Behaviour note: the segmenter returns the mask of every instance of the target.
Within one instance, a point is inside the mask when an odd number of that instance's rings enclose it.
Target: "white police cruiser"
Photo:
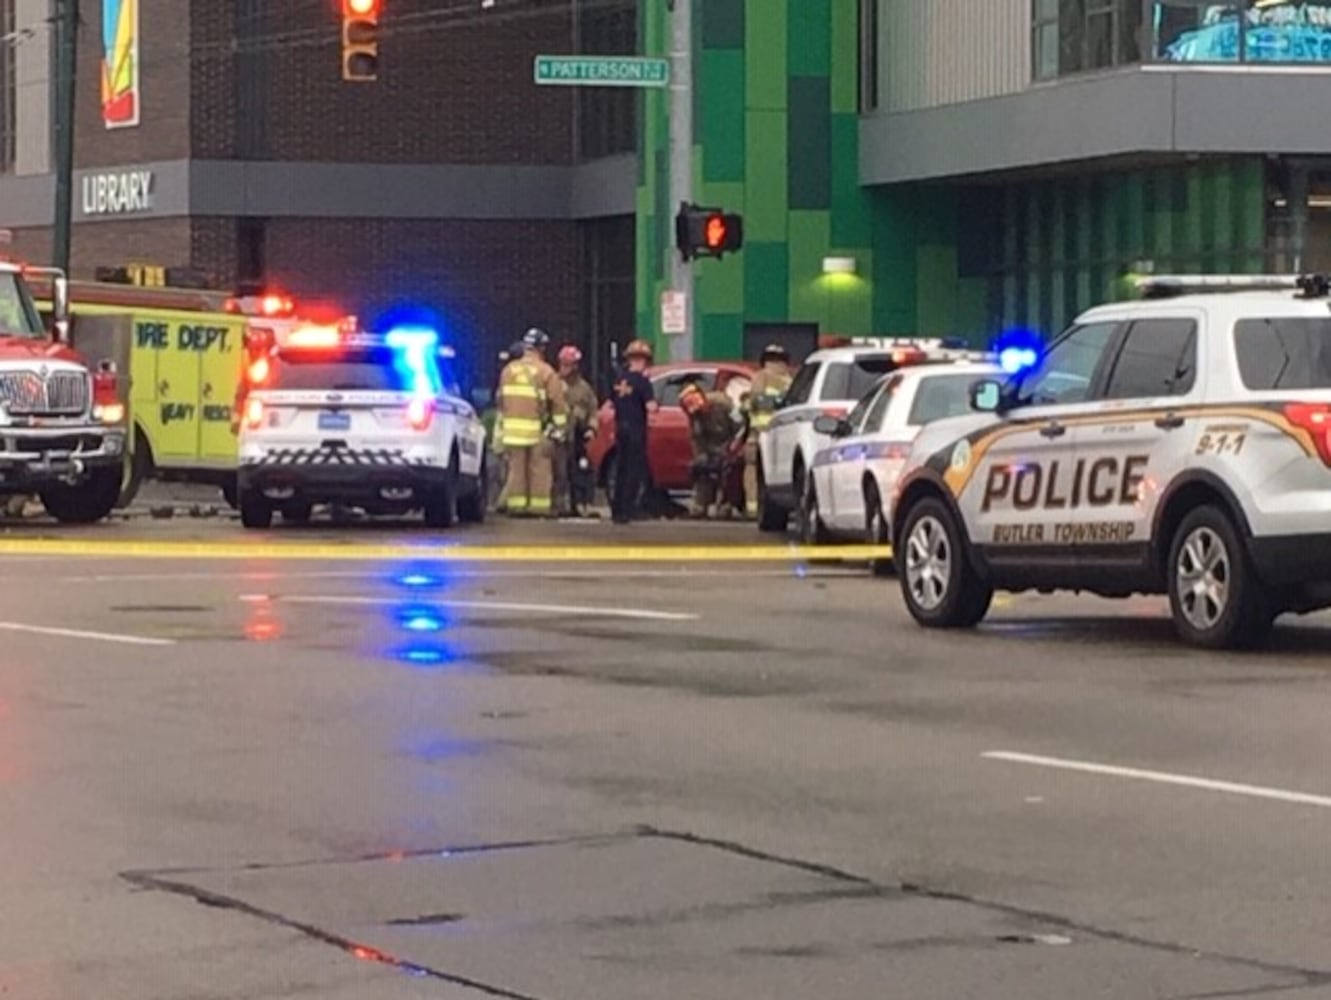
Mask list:
[[[338,327],[300,326],[285,334],[249,364],[249,388],[244,400],[239,431],[238,495],[242,521],[246,528],[269,528],[275,511],[296,523],[308,521],[316,504],[336,504],[358,508],[372,515],[400,515],[421,510],[429,527],[448,527],[457,519],[476,523],[484,520],[485,431],[473,407],[463,398],[447,373],[452,354],[431,330],[398,329],[381,336]]]
[[[1164,276],[1140,281],[1142,300],[1103,306],[1086,312],[1024,371],[1005,382],[982,380],[972,391],[973,414],[932,424],[920,432],[889,512],[904,601],[917,622],[930,627],[970,627],[984,618],[995,590],[1076,590],[1117,598],[1135,593],[1168,594],[1176,631],[1187,642],[1212,649],[1257,644],[1282,612],[1306,613],[1331,606],[1331,281],[1326,276]]]
[[[859,400],[886,375],[906,365],[953,360],[966,354],[964,344],[937,339],[849,337],[847,344],[817,350],[802,363],[769,426],[759,435],[758,504],[758,527],[763,532],[785,532],[804,492],[806,475],[817,452],[831,443],[829,435],[814,428],[818,417],[844,418]]]
[[[997,364],[964,360],[953,364],[906,367],[886,377],[844,418],[821,416],[814,421],[814,430],[829,436],[834,443],[816,453],[799,507],[798,523],[801,541],[811,545],[849,536],[873,545],[888,544],[887,504],[916,437],[927,423],[970,412],[970,388],[981,379],[1000,376],[1003,370]],[[879,574],[891,569],[890,561],[878,560],[871,567]]]

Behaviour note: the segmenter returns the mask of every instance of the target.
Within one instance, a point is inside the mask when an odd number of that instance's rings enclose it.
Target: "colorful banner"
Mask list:
[[[140,122],[140,66],[138,0],[103,0],[101,81],[102,111],[105,128],[110,129],[138,126]]]

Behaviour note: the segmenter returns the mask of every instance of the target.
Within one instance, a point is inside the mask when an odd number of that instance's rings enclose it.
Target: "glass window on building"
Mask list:
[[[1033,75],[1038,80],[1136,63],[1142,61],[1143,0],[1032,0],[1032,35]]]
[[[1225,0],[1216,3],[1205,0],[1151,0],[1153,58],[1167,62],[1214,63],[1331,63],[1331,0]]]

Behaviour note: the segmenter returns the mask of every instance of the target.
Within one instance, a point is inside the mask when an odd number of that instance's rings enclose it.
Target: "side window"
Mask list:
[[[821,363],[807,363],[799,371],[794,378],[786,396],[786,406],[800,405],[808,403],[813,386],[821,367]]]
[[[886,413],[900,383],[900,379],[894,379],[884,386],[875,399],[865,420],[862,433],[873,433],[879,431],[882,427]]]
[[[1105,394],[1106,399],[1143,399],[1187,394],[1194,386],[1196,374],[1196,323],[1188,319],[1150,319],[1134,322],[1129,330],[1110,376]]]
[[[1113,321],[1074,327],[1057,340],[1046,353],[1038,369],[1020,380],[1018,402],[1023,405],[1052,405],[1077,403],[1089,400],[1093,381],[1105,350],[1122,324]]]
[[[685,385],[696,380],[704,391],[712,391],[715,385],[715,372],[690,370],[671,373],[656,380],[653,384],[654,393],[659,406],[663,408],[678,406],[681,393]]]

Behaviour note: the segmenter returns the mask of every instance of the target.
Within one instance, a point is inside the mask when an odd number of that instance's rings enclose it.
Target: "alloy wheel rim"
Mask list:
[[[952,555],[947,533],[938,519],[932,516],[924,516],[913,526],[906,543],[906,578],[912,601],[923,610],[930,611],[938,607],[947,596]]]
[[[1229,552],[1217,532],[1209,527],[1197,527],[1185,538],[1178,555],[1176,564],[1177,596],[1183,616],[1190,625],[1200,631],[1208,631],[1217,624],[1227,610],[1232,580],[1232,570]]]

